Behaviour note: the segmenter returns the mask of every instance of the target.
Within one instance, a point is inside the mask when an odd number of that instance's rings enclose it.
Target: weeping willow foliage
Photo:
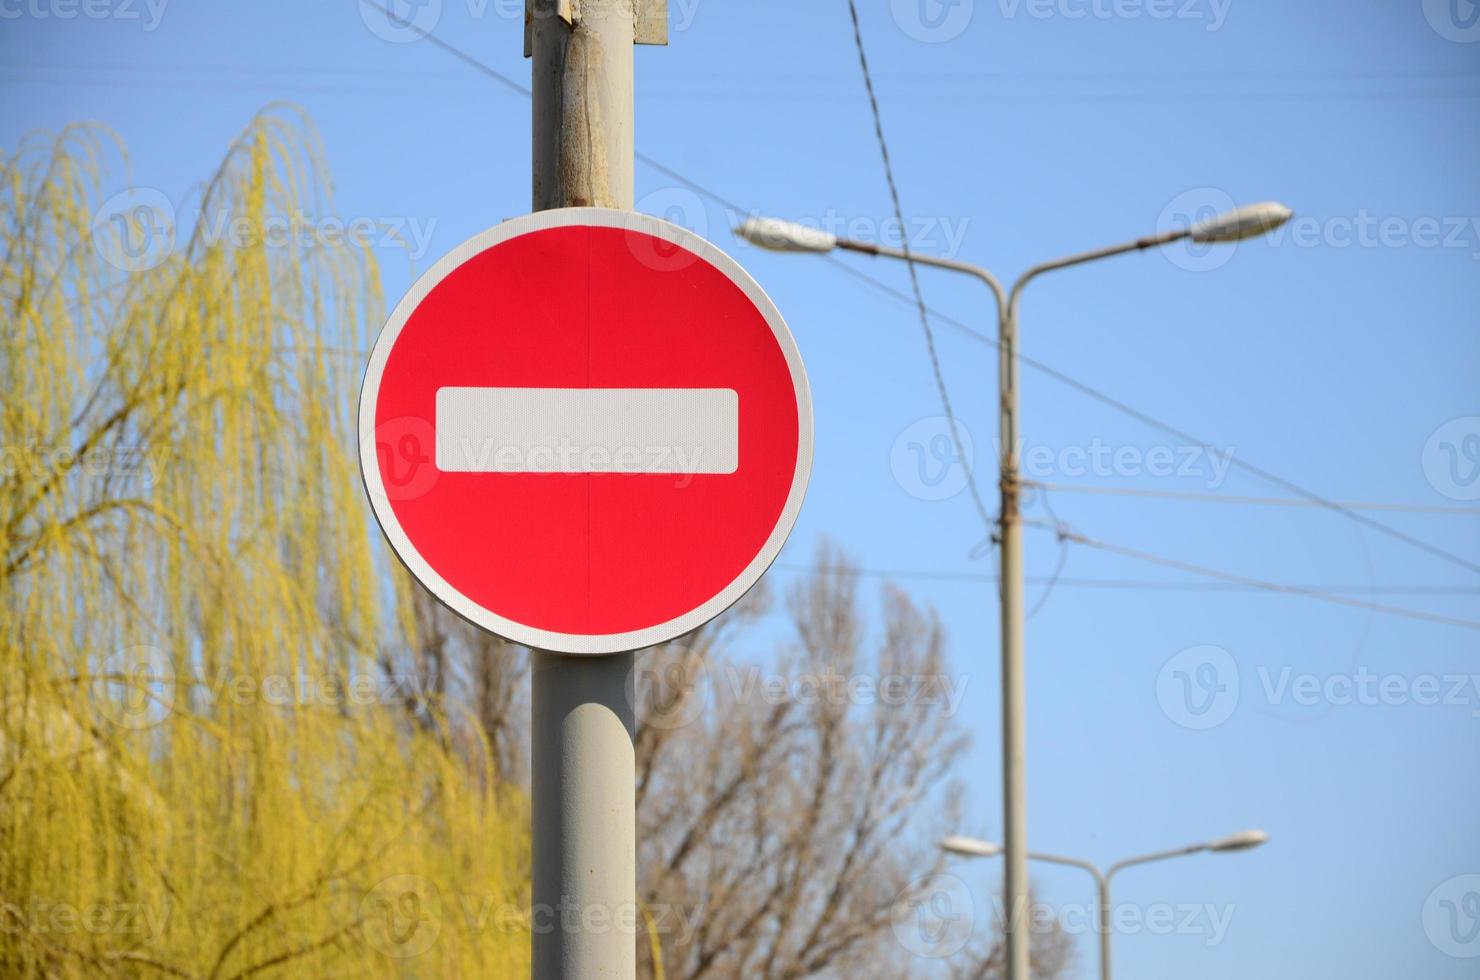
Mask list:
[[[0,975],[61,977],[512,976],[527,972],[527,809],[492,770],[465,726],[384,676],[395,649],[415,640],[405,583],[388,566],[358,485],[353,417],[361,351],[383,311],[374,254],[353,242],[273,233],[304,216],[333,214],[319,147],[310,127],[291,110],[272,109],[252,121],[199,196],[198,217],[134,205],[99,216],[105,174],[122,153],[114,136],[91,126],[28,139],[0,160],[0,310],[0,452],[0,867]]]

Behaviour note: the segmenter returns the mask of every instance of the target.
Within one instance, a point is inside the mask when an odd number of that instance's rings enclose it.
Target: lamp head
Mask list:
[[[1293,217],[1293,211],[1285,205],[1273,202],[1266,202],[1238,208],[1194,225],[1189,231],[1190,240],[1199,243],[1215,243],[1236,242],[1266,234],[1282,226]]]
[[[1224,853],[1240,851],[1256,848],[1267,842],[1269,838],[1268,834],[1261,830],[1246,830],[1217,839],[1209,843],[1208,850],[1212,852]]]
[[[1001,845],[966,837],[952,836],[940,840],[939,847],[946,852],[960,856],[969,857],[994,857],[1000,855],[1002,851]]]
[[[753,245],[773,251],[783,252],[828,253],[837,247],[837,237],[821,230],[774,218],[754,217],[745,220],[735,231],[738,236]]]

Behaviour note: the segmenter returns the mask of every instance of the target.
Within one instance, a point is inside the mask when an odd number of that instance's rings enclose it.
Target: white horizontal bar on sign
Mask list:
[[[629,388],[623,389],[444,387],[436,393],[436,465],[443,472],[517,473],[731,474],[738,469],[738,394],[732,389]]]

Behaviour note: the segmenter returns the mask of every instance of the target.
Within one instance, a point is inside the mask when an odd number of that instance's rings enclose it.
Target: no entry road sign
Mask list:
[[[399,558],[433,594],[464,617],[498,635],[541,649],[572,654],[605,654],[650,647],[698,627],[740,599],[774,560],[796,521],[808,480],[812,454],[812,409],[805,371],[793,338],[775,305],[738,264],[705,239],[665,221],[629,212],[582,208],[543,212],[506,222],[463,244],[419,279],[391,316],[371,354],[359,407],[361,467],[374,512]]]

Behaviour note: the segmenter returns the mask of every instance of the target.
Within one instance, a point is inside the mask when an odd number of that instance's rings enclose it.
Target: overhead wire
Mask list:
[[[1375,603],[1304,586],[1279,583],[1230,572],[1088,537],[1060,526],[1051,526],[1054,531],[1068,541],[1099,550],[1188,573],[1242,585],[1257,590],[1294,595],[1410,619],[1419,620],[1473,630],[1480,630],[1480,621],[1467,620],[1418,610]]]
[[[1334,511],[1359,524],[1450,563],[1480,574],[1480,565],[1367,516],[1352,507],[1324,497],[1238,456],[1230,460],[1231,466],[1292,493],[1314,506]],[[1124,402],[1041,361],[1019,352],[1020,362],[1149,427],[1179,439],[1188,445],[1212,449],[1212,444]],[[915,263],[910,263],[914,296],[903,293],[886,283],[830,256],[824,256],[830,264],[882,293],[922,309],[923,325],[933,347],[934,337],[929,325],[932,317],[979,342],[998,347],[1001,340],[926,305],[914,275]],[[530,89],[412,22],[404,25],[467,65],[527,98],[531,93]],[[746,212],[742,206],[644,153],[637,153],[637,160],[695,193],[739,215]],[[867,67],[854,0],[849,0],[855,35],[866,77]],[[1296,586],[1284,587],[1249,579],[1245,584],[1302,594],[1319,592]],[[389,15],[391,9],[376,0],[358,0]],[[869,95],[878,123],[877,96],[870,85]],[[978,516],[985,516],[985,509],[976,493]],[[932,362],[938,368],[938,356]],[[1078,543],[1089,544],[1089,538]]]
[[[962,468],[971,500],[989,538],[993,537],[996,521],[989,513],[976,480],[974,463],[967,453],[946,381],[918,274],[907,235],[901,235],[902,247],[933,378],[944,413],[957,461]],[[860,22],[855,0],[847,0],[857,54],[870,107],[886,180],[896,221],[901,229],[906,227],[903,207],[883,126],[882,117],[862,37]]]

